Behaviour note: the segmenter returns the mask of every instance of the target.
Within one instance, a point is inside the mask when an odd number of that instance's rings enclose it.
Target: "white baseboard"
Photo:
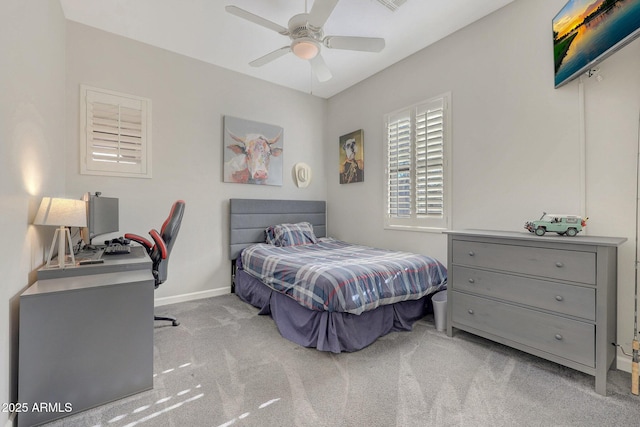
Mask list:
[[[176,303],[189,301],[225,295],[230,293],[230,287],[219,288],[210,290],[191,293],[167,297],[159,298],[154,299],[154,306],[158,307],[159,306],[167,305]]]
[[[622,356],[618,355],[616,359],[616,369],[630,373],[632,372],[631,362],[631,358],[630,357]]]

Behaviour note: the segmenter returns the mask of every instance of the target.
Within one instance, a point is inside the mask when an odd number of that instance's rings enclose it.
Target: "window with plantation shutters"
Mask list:
[[[446,94],[385,116],[386,142],[386,193],[385,228],[425,230],[444,229],[449,226],[449,175],[451,166],[448,158],[449,146],[449,106],[450,95]]]
[[[411,145],[411,123],[409,111],[405,111],[390,119],[387,126],[388,138],[388,205],[389,215],[393,217],[404,218],[408,218],[411,214],[412,165]]]
[[[81,91],[81,174],[151,178],[151,101],[148,99],[82,85]]]

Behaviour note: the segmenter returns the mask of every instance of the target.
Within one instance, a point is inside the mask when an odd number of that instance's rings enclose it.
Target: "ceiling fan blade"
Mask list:
[[[232,5],[229,5],[224,8],[227,12],[254,23],[277,32],[283,35],[289,35],[288,29],[280,25],[259,16],[245,10]]]
[[[249,63],[252,67],[259,67],[264,65],[290,52],[291,50],[290,46],[286,46],[279,49],[269,53]]]
[[[315,75],[320,82],[324,82],[330,80],[332,77],[332,75],[324,60],[320,54],[317,54],[314,58],[310,60],[312,70]]]
[[[319,28],[323,26],[331,14],[337,4],[339,0],[315,0],[311,9],[309,13],[308,20],[309,24],[317,28]]]
[[[340,49],[371,52],[379,52],[383,50],[385,46],[385,40],[381,38],[360,37],[346,36],[328,36],[323,39],[323,43],[326,47],[334,49]]]

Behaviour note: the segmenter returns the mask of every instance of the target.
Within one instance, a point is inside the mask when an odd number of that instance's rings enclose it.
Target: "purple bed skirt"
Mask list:
[[[335,353],[357,351],[371,344],[378,338],[392,331],[411,331],[413,323],[426,315],[430,309],[431,294],[417,300],[405,301],[381,307],[356,315],[347,313],[314,311],[300,305],[292,299],[271,289],[239,268],[235,276],[235,291],[240,299],[260,309],[259,314],[271,316],[282,336],[302,346]]]

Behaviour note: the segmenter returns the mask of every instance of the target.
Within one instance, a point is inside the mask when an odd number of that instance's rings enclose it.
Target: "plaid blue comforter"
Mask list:
[[[244,249],[241,256],[242,268],[249,274],[259,279],[272,289],[287,295],[311,310],[358,314],[385,305],[407,300],[417,299],[446,287],[447,275],[446,267],[433,258],[417,254],[385,250],[351,244],[331,239],[320,239],[319,243],[297,246],[281,247],[265,244],[257,244]]]

